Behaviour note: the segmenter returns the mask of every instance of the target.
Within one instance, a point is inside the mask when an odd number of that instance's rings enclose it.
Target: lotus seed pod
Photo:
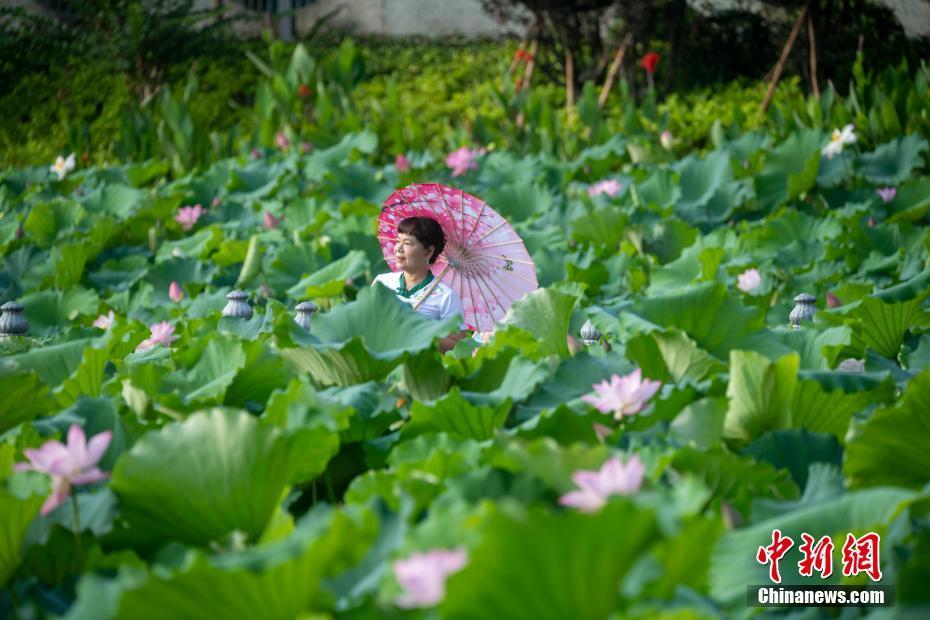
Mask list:
[[[233,290],[226,297],[228,301],[222,312],[223,316],[245,319],[251,319],[253,315],[253,311],[247,300],[248,294],[240,290]]]
[[[799,329],[802,321],[807,320],[812,321],[815,313],[815,305],[816,297],[810,294],[802,293],[794,298],[796,305],[789,314],[789,321],[793,329]]]
[[[295,307],[296,313],[294,317],[295,322],[304,330],[309,330],[310,328],[312,314],[316,312],[318,308],[316,304],[310,301],[305,301],[300,303]]]
[[[23,313],[23,306],[17,302],[11,301],[0,306],[0,337],[21,336],[26,335],[28,328],[28,322]]]

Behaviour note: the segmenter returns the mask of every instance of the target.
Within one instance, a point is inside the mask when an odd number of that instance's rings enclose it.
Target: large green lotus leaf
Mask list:
[[[513,328],[529,333],[534,337],[535,351],[542,356],[555,355],[562,357],[569,357],[567,338],[572,312],[577,301],[576,297],[551,289],[538,289],[518,300],[511,306],[501,323],[504,329]]]
[[[921,306],[930,293],[930,269],[925,271],[909,280],[890,288],[879,291],[872,295],[861,300],[851,307],[848,315],[858,320],[860,329],[855,329],[856,336],[866,345],[880,354],[891,359],[896,358],[907,333],[914,327],[927,327],[930,323],[930,314]]]
[[[745,232],[741,237],[740,242],[744,252],[748,248],[757,259],[771,259],[784,266],[805,266],[823,258],[825,242],[831,242],[843,234],[843,228],[837,222],[827,219],[819,219],[793,209],[782,209],[775,215]]]
[[[823,141],[821,132],[815,130],[805,130],[800,132],[792,133],[784,142],[773,149],[767,156],[763,170],[755,179],[756,194],[763,209],[770,210],[798,197],[801,193],[810,189],[815,185],[821,156],[820,151]]]
[[[445,432],[454,437],[482,440],[489,439],[494,435],[496,430],[502,427],[512,404],[508,398],[496,406],[475,406],[462,397],[459,388],[454,385],[445,396],[428,405],[418,401],[413,403],[410,420],[404,428],[403,435],[407,436],[421,432],[439,431]]]
[[[636,302],[622,311],[621,320],[633,333],[652,330],[657,327],[678,328],[690,337],[702,348],[721,359],[725,359],[730,351],[739,346],[748,335],[762,328],[764,324],[764,317],[760,309],[743,306],[740,301],[729,293],[723,284],[707,281],[684,291],[653,296]]]
[[[518,417],[523,420],[545,409],[553,409],[564,403],[578,400],[582,396],[592,392],[594,384],[609,378],[613,373],[626,374],[634,370],[634,365],[618,353],[613,351],[603,356],[596,356],[583,352],[563,361],[551,378],[541,383],[523,407]]]
[[[123,185],[113,184],[107,184],[88,194],[80,201],[87,211],[98,215],[107,214],[112,215],[122,220],[128,220],[145,202],[148,192]]]
[[[775,497],[779,499],[789,499],[798,497],[798,488],[786,470],[780,470],[766,462],[757,462],[748,457],[735,454],[719,447],[704,451],[689,447],[678,449],[673,455],[670,466],[676,471],[694,474],[709,489],[713,490],[712,496],[706,501],[709,506],[726,502],[743,515],[748,514],[752,503],[759,497]]]
[[[23,229],[30,239],[34,240],[39,247],[48,248],[60,233],[71,230],[80,224],[85,213],[80,206],[59,200],[50,202],[38,202],[32,205],[23,225]]]
[[[828,370],[833,367],[840,352],[851,343],[852,331],[848,326],[837,326],[818,331],[814,329],[794,329],[779,327],[757,333],[749,337],[743,344],[746,349],[762,353],[771,359],[776,360],[789,353],[796,352],[800,357],[800,368],[807,370]]]
[[[616,207],[608,206],[590,210],[573,220],[570,225],[572,239],[579,243],[600,246],[609,252],[614,252],[625,235],[629,222],[627,216]]]
[[[575,443],[592,444],[598,442],[590,416],[578,413],[566,406],[562,405],[552,410],[545,410],[521,424],[512,431],[518,437],[529,440],[545,437],[552,438],[562,445],[567,446]]]
[[[798,354],[789,354],[773,362],[764,356],[751,351],[732,351],[730,357],[730,379],[727,390],[729,405],[724,424],[724,437],[741,442],[751,440],[768,431],[788,428],[791,422],[791,405],[797,381],[799,358]]]
[[[11,356],[7,359],[21,369],[34,372],[46,385],[57,386],[69,377],[80,365],[84,348],[94,341],[90,338],[82,338],[80,339],[42,346],[23,353]]]
[[[309,181],[323,181],[327,173],[335,169],[340,165],[346,162],[352,153],[357,151],[364,154],[371,153],[376,149],[378,141],[376,133],[366,130],[361,132],[344,135],[339,143],[327,148],[314,151],[307,159],[307,163],[303,172]]]
[[[263,271],[271,288],[283,296],[287,290],[299,281],[306,274],[314,273],[322,267],[321,257],[317,253],[313,243],[306,243],[294,244],[290,243],[279,246],[277,250],[267,257]]]
[[[96,292],[79,286],[73,286],[63,291],[49,290],[37,291],[24,296],[19,300],[24,308],[24,315],[29,323],[29,332],[33,335],[45,335],[60,331],[76,321],[82,316],[92,315],[96,317],[100,301]]]
[[[552,207],[552,193],[542,187],[538,183],[525,179],[512,183],[490,186],[483,196],[487,203],[510,222],[519,222],[529,219],[533,214],[548,212]]]
[[[723,426],[728,404],[727,399],[722,397],[704,398],[693,402],[686,406],[670,425],[668,433],[670,438],[685,445],[690,445],[703,450],[709,449],[719,444],[723,435]]]
[[[700,348],[696,343],[680,330],[672,328],[665,330],[656,330],[646,334],[641,334],[630,339],[625,343],[626,356],[643,370],[644,375],[657,380],[679,383],[686,380],[699,381],[715,370],[725,370],[725,365]]]
[[[825,535],[832,536],[835,549],[841,549],[847,533],[873,531],[887,525],[914,499],[915,494],[907,490],[888,488],[879,488],[849,493],[841,497],[781,515],[739,530],[728,531],[718,542],[713,553],[711,567],[711,594],[729,606],[745,605],[746,585],[769,583],[769,567],[756,562],[757,548],[771,543],[773,530],[777,529],[794,540],[795,544],[780,561],[781,585],[793,585],[797,584],[820,585],[838,583],[842,577],[842,571],[834,570],[833,575],[826,580],[817,575],[810,577],[801,577],[796,568],[801,556],[799,549],[802,533],[806,532],[818,538]]]
[[[133,526],[153,538],[205,545],[239,529],[251,540],[257,539],[265,528],[285,488],[305,464],[305,452],[312,451],[316,436],[297,433],[290,436],[275,426],[264,425],[247,413],[214,409],[194,414],[184,420],[146,434],[117,461],[111,485],[119,500],[120,511]]]
[[[769,432],[750,443],[742,452],[758,460],[770,463],[775,467],[787,469],[798,486],[803,489],[806,487],[809,470],[812,463],[826,463],[839,467],[843,459],[843,449],[835,437],[827,434],[814,433],[802,428]]]
[[[495,467],[517,474],[526,474],[538,478],[554,491],[562,493],[572,490],[575,486],[571,479],[572,474],[579,469],[598,470],[607,457],[607,448],[603,445],[592,446],[582,443],[563,445],[550,437],[541,437],[525,441],[516,439],[507,441],[499,439],[495,443],[488,462]]]
[[[100,268],[87,273],[87,278],[98,291],[123,291],[130,288],[148,272],[149,264],[148,258],[141,254],[131,254],[117,259],[111,259],[104,261]]]
[[[4,394],[0,401],[0,435],[23,422],[29,421],[52,410],[55,406],[55,401],[50,397],[48,385],[42,383],[35,372],[17,369],[12,364],[0,364],[0,393]]]
[[[917,135],[909,135],[878,146],[873,152],[862,154],[859,158],[858,172],[869,181],[876,184],[897,185],[908,179],[913,169],[920,167],[923,163],[922,152],[928,150],[928,141]]]
[[[353,279],[365,273],[370,267],[368,260],[364,252],[360,250],[353,250],[343,257],[331,263],[302,279],[288,290],[288,294],[296,299],[304,300],[308,299],[334,296],[343,292],[346,280]]]
[[[906,222],[917,222],[923,219],[930,207],[930,177],[923,177],[913,178],[899,188],[895,197],[888,205],[889,215],[887,221],[891,223]]]
[[[185,404],[202,403],[218,404],[222,403],[227,389],[231,384],[239,371],[245,366],[246,358],[242,343],[231,337],[220,334],[208,336],[209,340],[199,356],[189,369],[176,371],[163,377],[166,386],[179,392],[181,399]]]
[[[373,286],[360,291],[355,301],[336,306],[332,311],[314,316],[309,333],[304,332],[287,316],[280,317],[275,326],[276,343],[282,355],[303,371],[310,372],[317,381],[327,385],[335,384],[344,386],[382,379],[408,356],[432,347],[435,340],[455,331],[459,324],[459,319],[452,317],[445,321],[437,321],[419,314],[384,286]]]
[[[438,349],[428,349],[408,358],[403,365],[403,374],[402,389],[410,393],[414,400],[423,401],[432,401],[442,396],[448,390],[450,378],[443,365]]]
[[[887,401],[893,395],[894,385],[890,378],[881,381],[854,374],[825,372],[823,373],[802,373],[796,386],[791,406],[792,427],[806,429],[813,432],[833,434],[843,444],[853,415],[866,409],[873,404]]]
[[[174,259],[206,259],[208,255],[224,245],[225,236],[219,224],[213,224],[188,235],[178,240],[162,242],[159,246],[155,261],[157,264]],[[185,280],[178,279],[179,283]]]
[[[463,395],[473,403],[491,406],[496,406],[508,399],[516,403],[522,402],[535,392],[535,387],[551,375],[550,364],[545,361],[534,361],[518,355],[516,356],[499,356],[483,363],[479,371],[467,378],[457,381]],[[494,363],[502,359],[504,363],[500,364]]]
[[[292,374],[286,362],[264,341],[255,340],[250,342],[243,342],[242,346],[246,354],[245,364],[236,374],[234,379],[226,389],[223,404],[227,406],[246,408],[249,403],[264,404],[275,389],[283,389],[287,384]]]
[[[634,190],[643,206],[659,210],[663,210],[675,204],[681,197],[681,186],[675,182],[672,171],[662,168],[651,171],[648,177],[643,182],[636,185]]]
[[[108,580],[92,575],[86,577],[78,584],[78,598],[66,617],[70,620],[185,618],[191,620],[225,618],[260,618],[290,620],[310,611],[313,607],[323,579],[347,564],[353,564],[361,558],[371,538],[371,533],[354,520],[341,513],[314,512],[303,519],[288,537],[249,549],[211,557],[195,551],[189,553],[181,566],[173,570],[147,571],[123,567],[115,579]]]
[[[561,620],[566,618],[599,620],[609,616],[619,603],[619,586],[628,570],[656,538],[657,528],[652,514],[636,507],[627,500],[613,500],[597,514],[589,515],[573,511],[551,514],[538,509],[525,510],[514,508],[510,514],[497,510],[483,523],[480,545],[472,552],[467,566],[447,580],[447,595],[441,607],[443,616],[452,619],[507,618],[514,620]]]
[[[908,382],[901,399],[895,406],[877,410],[847,445],[847,455],[844,471],[852,486],[859,487],[889,485],[919,488],[930,482],[930,452],[927,448],[930,440],[930,371],[924,371]]]
[[[708,205],[712,203],[717,195],[728,192],[728,188],[732,183],[732,172],[728,153],[724,151],[712,151],[703,160],[692,154],[679,163],[681,196],[676,205],[676,213],[683,219],[692,223],[709,223],[726,217],[728,213],[713,214],[708,211]]]
[[[107,363],[111,360],[123,357],[130,352],[138,339],[132,337],[133,327],[117,318],[102,336],[83,349],[81,363],[72,374],[53,390],[54,397],[62,407],[67,407],[83,396],[97,397],[101,396],[103,384],[107,377],[105,371]]]
[[[42,505],[49,490],[44,478],[40,476],[40,482],[19,492],[7,489],[0,485],[0,586],[5,585],[20,563],[23,543],[30,525]],[[7,471],[1,471],[0,482],[4,481]],[[0,461],[4,461],[3,455],[0,451]],[[3,466],[9,469],[9,462]],[[3,445],[0,450],[8,447]]]
[[[645,248],[648,253],[656,256],[661,264],[666,264],[680,257],[683,251],[694,244],[698,237],[698,231],[686,223],[676,219],[664,219],[655,222],[649,229],[645,241]]]
[[[755,523],[766,520],[826,501],[838,498],[846,491],[842,472],[840,466],[820,461],[811,464],[805,475],[805,484],[802,495],[797,500],[781,501],[760,497],[753,501],[752,510],[749,523]]]

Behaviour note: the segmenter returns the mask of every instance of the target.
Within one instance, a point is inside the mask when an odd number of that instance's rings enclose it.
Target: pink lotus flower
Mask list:
[[[284,215],[279,218],[270,213],[266,211],[264,215],[264,227],[268,229],[276,229],[280,223],[284,219]]]
[[[193,206],[185,206],[180,208],[175,218],[175,219],[182,227],[186,231],[192,228],[206,211],[199,203]]]
[[[674,143],[674,138],[672,134],[669,130],[663,130],[660,135],[660,144],[664,149],[669,150],[673,149]]]
[[[303,154],[305,154],[309,153],[312,147],[310,143],[308,142],[301,142],[300,145],[300,149]]]
[[[92,325],[95,327],[105,330],[109,329],[114,319],[114,314],[113,310],[110,310],[107,315],[100,314],[94,321]]]
[[[826,292],[826,302],[829,308],[834,308],[839,307],[843,305],[842,301],[832,292]]]
[[[435,549],[427,552],[414,553],[405,559],[393,561],[392,566],[395,577],[405,592],[395,600],[396,605],[403,608],[431,607],[442,601],[445,595],[445,583],[448,576],[462,569],[468,562],[467,552],[463,549]]]
[[[290,142],[284,132],[278,132],[276,134],[274,139],[276,147],[281,150],[285,150],[289,148]]]
[[[170,300],[174,303],[178,303],[184,298],[184,293],[180,286],[176,281],[172,281],[169,286],[169,290],[168,295]]]
[[[641,369],[638,368],[629,374],[622,377],[616,374],[612,375],[609,382],[605,380],[592,386],[595,393],[582,396],[581,400],[590,404],[603,413],[613,413],[615,419],[619,420],[625,415],[632,415],[641,411],[662,385],[660,381],[642,380]]]
[[[395,160],[395,166],[398,172],[405,173],[410,171],[411,165],[408,159],[402,154],[397,154]]]
[[[68,431],[67,446],[56,440],[49,440],[38,449],[25,449],[24,453],[30,463],[17,463],[14,467],[16,471],[36,471],[52,477],[52,492],[41,507],[41,514],[46,515],[65,502],[70,494],[72,486],[85,485],[106,479],[109,475],[96,467],[109,446],[112,435],[111,431],[105,431],[94,436],[87,442],[83,428],[73,423]]]
[[[761,285],[761,277],[759,271],[754,267],[743,272],[737,276],[738,283],[737,287],[746,294],[757,288]]]
[[[218,207],[221,203],[221,199],[217,196],[212,199],[211,204],[212,207]]]
[[[150,337],[142,342],[137,347],[137,351],[147,350],[153,348],[156,344],[160,344],[168,348],[179,337],[174,335],[174,328],[169,322],[160,322],[153,324],[150,328]]]
[[[589,196],[593,197],[602,194],[607,194],[610,198],[620,193],[622,189],[622,185],[615,179],[607,179],[594,184],[587,189]]]
[[[876,192],[883,201],[884,203],[888,203],[892,201],[896,196],[897,190],[893,187],[876,188]]]
[[[578,470],[573,473],[572,480],[578,488],[563,495],[559,499],[560,505],[575,507],[585,512],[598,512],[607,502],[609,497],[615,495],[631,495],[640,489],[644,475],[644,466],[637,456],[633,454],[624,466],[618,456],[608,459],[598,471]]]
[[[597,423],[593,423],[592,426],[596,436],[599,442],[603,443],[607,437],[609,437],[613,433],[613,429],[604,425]]]
[[[260,159],[262,155],[261,151],[257,148],[253,148],[250,153],[251,157],[254,159]]]
[[[475,170],[478,168],[477,163],[477,156],[481,153],[477,150],[468,149],[467,147],[462,147],[446,155],[445,164],[452,169],[452,176],[460,176],[464,174],[469,170]]]
[[[874,217],[870,217],[867,222],[868,226],[871,227],[875,227],[877,223],[877,222]]]

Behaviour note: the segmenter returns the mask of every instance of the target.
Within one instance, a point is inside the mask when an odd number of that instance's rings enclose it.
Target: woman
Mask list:
[[[372,286],[379,282],[396,292],[401,300],[414,305],[423,300],[416,311],[433,319],[444,320],[453,316],[463,317],[463,305],[458,295],[452,288],[441,282],[433,286],[435,278],[430,268],[445,248],[445,236],[441,227],[436,220],[426,217],[412,217],[402,220],[397,227],[397,240],[394,250],[395,263],[398,271],[381,274],[376,277]],[[458,341],[469,336],[465,322],[460,320],[460,331],[440,339],[439,346],[441,354],[451,350]]]

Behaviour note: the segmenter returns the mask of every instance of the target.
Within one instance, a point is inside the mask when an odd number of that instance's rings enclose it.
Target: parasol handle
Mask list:
[[[451,268],[451,264],[447,264],[446,266],[440,274],[430,286],[425,295],[412,307],[415,311],[419,308],[421,304],[425,301],[438,285],[447,272]]]

